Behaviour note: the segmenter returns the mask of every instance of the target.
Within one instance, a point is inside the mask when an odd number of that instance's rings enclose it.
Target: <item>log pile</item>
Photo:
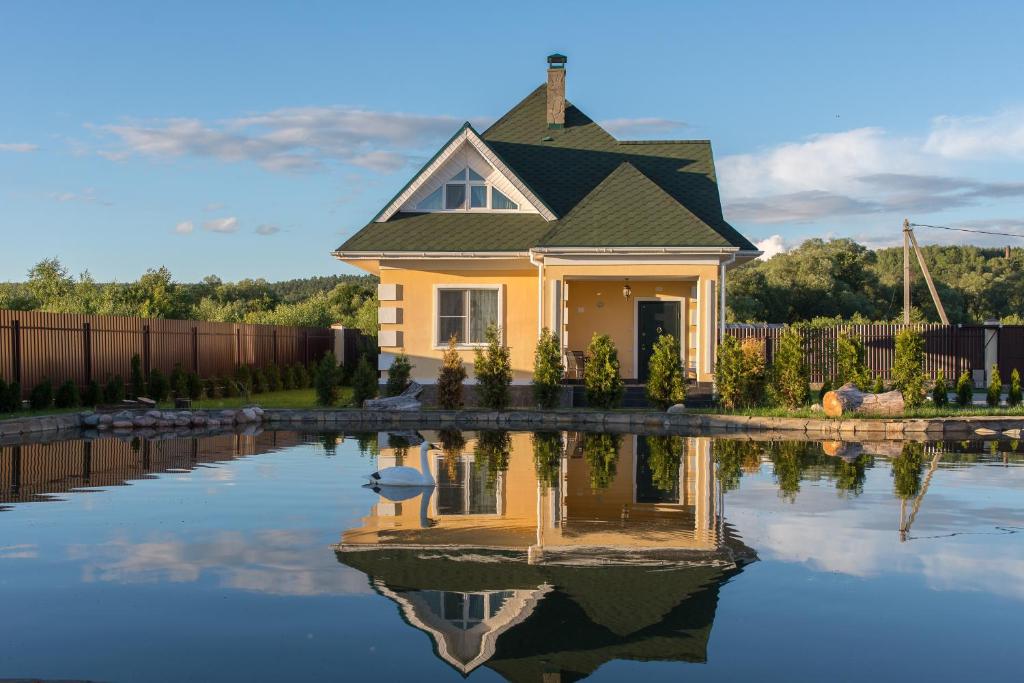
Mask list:
[[[840,417],[846,414],[896,416],[902,415],[904,411],[904,401],[901,391],[893,391],[876,394],[861,392],[852,382],[844,385],[838,389],[826,393],[822,402],[823,409],[826,415],[832,417]]]

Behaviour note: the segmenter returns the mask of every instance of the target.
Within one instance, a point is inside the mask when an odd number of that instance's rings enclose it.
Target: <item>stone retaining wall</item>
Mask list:
[[[17,418],[0,421],[0,438],[83,429],[132,433],[147,436],[164,431],[188,429],[232,429],[254,425],[270,428],[342,428],[370,431],[393,428],[433,427],[452,426],[470,429],[497,428],[522,430],[563,429],[603,430],[622,432],[638,430],[686,434],[727,433],[755,433],[761,438],[797,439],[879,440],[965,438],[974,436],[1019,438],[1024,427],[1024,417],[978,417],[915,419],[859,419],[855,420],[788,418],[676,413],[654,411],[528,410],[489,411],[475,410],[368,411],[355,409],[265,410],[254,407],[242,410],[125,412],[114,414],[81,413]]]

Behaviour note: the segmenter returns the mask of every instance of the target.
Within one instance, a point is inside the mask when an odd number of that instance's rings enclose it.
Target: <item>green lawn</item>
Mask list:
[[[965,409],[955,405],[942,408],[926,405],[907,411],[903,418],[944,418],[990,416],[998,416],[1017,417],[1024,416],[1024,406],[992,408],[985,406],[973,406]],[[746,409],[730,411],[719,408],[697,408],[688,410],[689,413],[765,417],[829,419],[822,411],[813,411],[808,407],[794,410],[778,407],[758,407]],[[863,416],[852,414],[846,416],[842,419],[891,419],[887,416]]]
[[[299,409],[317,408],[315,394],[312,388],[254,394],[248,399],[241,397],[193,401],[193,408],[210,410],[223,409],[234,409],[256,404],[264,408]],[[17,413],[0,413],[0,419],[31,416],[63,414],[89,410],[86,406],[77,408],[61,409],[53,408],[40,411],[24,411]],[[352,400],[352,388],[342,386],[339,401],[335,407],[348,407]],[[160,409],[173,409],[173,402],[159,403]]]

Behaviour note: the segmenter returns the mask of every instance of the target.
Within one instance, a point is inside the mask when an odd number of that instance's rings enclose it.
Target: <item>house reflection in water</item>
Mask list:
[[[360,527],[345,531],[336,550],[340,561],[367,574],[373,588],[397,604],[405,621],[431,636],[438,656],[464,676],[483,664],[511,680],[578,680],[612,659],[704,661],[719,587],[756,556],[733,536],[722,518],[722,496],[715,480],[709,439],[595,434],[466,433],[458,435],[423,432],[431,447],[427,461],[438,488],[408,491],[403,496],[384,490]],[[401,464],[416,466],[417,437],[400,441],[383,439],[379,467]]]

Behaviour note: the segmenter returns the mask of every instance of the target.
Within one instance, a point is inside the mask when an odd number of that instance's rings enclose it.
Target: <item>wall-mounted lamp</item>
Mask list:
[[[631,287],[627,281],[624,285],[622,291],[623,295],[626,300],[629,300],[632,295],[632,291]]]

